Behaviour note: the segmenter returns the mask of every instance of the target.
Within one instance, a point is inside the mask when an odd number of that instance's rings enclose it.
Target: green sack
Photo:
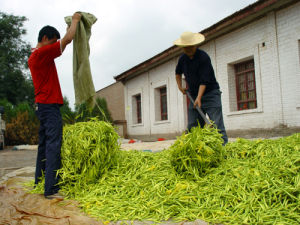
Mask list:
[[[93,24],[97,21],[96,17],[90,13],[80,12],[82,16],[80,21],[79,21],[75,36],[73,42],[73,78],[75,94],[75,104],[81,104],[86,101],[90,107],[93,107],[94,103],[93,99],[95,95],[95,90],[92,78],[89,59],[90,52],[89,41],[91,34],[91,28]],[[70,16],[65,17],[65,21],[69,26],[71,25],[72,17]]]

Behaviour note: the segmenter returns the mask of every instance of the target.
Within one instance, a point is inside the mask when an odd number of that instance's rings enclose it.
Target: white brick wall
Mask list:
[[[145,134],[150,133],[149,110],[147,110],[147,106],[149,106],[149,99],[148,94],[149,90],[148,85],[148,73],[145,73],[133,79],[126,83],[125,88],[125,115],[127,122],[127,130],[128,135],[132,135]],[[134,122],[134,118],[133,114],[135,113],[135,107],[132,98],[134,96],[138,94],[141,94],[141,104],[142,118],[142,122],[141,124],[137,124]]]
[[[285,124],[289,126],[300,126],[300,60],[299,51],[300,29],[300,3],[298,3],[282,10],[277,13],[277,26],[279,53],[280,70],[281,80],[282,94],[283,112],[283,116]]]
[[[259,128],[273,128],[283,124],[289,126],[300,126],[300,12],[300,2],[277,12],[273,12],[239,29],[220,37],[200,47],[210,55],[217,79],[221,87],[224,121],[227,130],[233,130]],[[125,92],[126,118],[128,122],[128,135],[145,135],[182,132],[187,126],[186,98],[178,91],[174,73],[178,58],[169,61],[127,82],[125,86]],[[257,102],[257,109],[237,111],[233,65],[254,58]],[[167,85],[168,105],[168,121],[155,121],[155,102],[154,89],[163,85]],[[131,96],[138,93],[142,93],[142,103],[143,123],[139,125],[132,124]]]
[[[300,38],[299,31],[300,11],[300,3],[275,13],[273,11],[263,18],[240,29],[215,40],[216,49],[216,53],[214,65],[217,67],[217,76],[223,93],[222,100],[225,125],[228,130],[259,128],[271,128],[276,127],[282,124],[290,126],[299,126],[300,116],[300,85],[298,41]],[[232,112],[234,100],[235,96],[231,94],[235,91],[235,84],[229,82],[231,70],[230,65],[240,62],[250,57],[254,58],[255,64],[257,99],[258,108],[255,110],[245,110],[237,112]],[[261,43],[265,43],[264,48]]]
[[[270,65],[277,65],[273,58],[273,52],[274,45],[271,44],[273,39],[272,32],[270,32],[270,26],[268,23],[271,18],[269,16],[263,18],[240,29],[223,36],[216,40],[216,64],[218,68],[218,74],[217,76],[223,93],[222,97],[224,118],[226,128],[229,130],[257,128],[269,128],[274,126],[274,120],[279,120],[274,118],[278,113],[274,114],[272,106],[272,89],[270,84],[277,81],[273,78],[277,74],[275,69],[270,70]],[[233,69],[233,65],[249,59],[254,59],[255,67],[256,92],[257,98],[257,109],[237,111],[235,106],[236,102],[235,97],[235,87]],[[263,42],[265,43],[265,47],[261,47]]]
[[[125,109],[126,119],[128,123],[128,135],[146,135],[176,133],[182,132],[186,126],[186,118],[185,111],[186,103],[182,94],[178,90],[175,78],[175,67],[178,59],[173,59],[166,63],[149,71],[142,74],[126,83],[125,88]],[[167,86],[168,115],[168,120],[164,121],[158,121],[155,116],[156,105],[155,98],[155,89],[162,86]],[[134,124],[132,120],[133,109],[131,97],[141,92],[142,98],[142,124]]]

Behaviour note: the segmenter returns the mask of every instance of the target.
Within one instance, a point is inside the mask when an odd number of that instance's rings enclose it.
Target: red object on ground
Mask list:
[[[132,139],[130,139],[128,143],[134,143],[136,142]]]
[[[164,138],[158,138],[158,141],[164,141],[166,139]]]

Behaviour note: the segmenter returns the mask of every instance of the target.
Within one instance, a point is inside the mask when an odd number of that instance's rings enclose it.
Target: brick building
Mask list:
[[[243,134],[265,133],[269,136],[278,132],[291,132],[300,131],[300,12],[300,0],[260,0],[224,19],[210,27],[201,31],[207,39],[199,46],[210,55],[217,79],[221,87],[224,121],[229,136],[243,136]],[[175,78],[175,68],[181,51],[177,46],[173,46],[115,77],[116,81],[124,83],[124,100],[125,118],[127,122],[127,134],[131,137],[146,139],[153,139],[159,137],[170,138],[182,133],[186,129],[187,121],[187,98],[178,90]]]
[[[124,85],[120,82],[116,82],[102,89],[97,91],[95,97],[103,98],[106,100],[108,109],[111,114],[111,116],[113,120],[114,125],[115,125],[119,128],[118,130],[118,134],[123,137],[127,137],[127,126],[125,118],[125,114],[124,95]]]

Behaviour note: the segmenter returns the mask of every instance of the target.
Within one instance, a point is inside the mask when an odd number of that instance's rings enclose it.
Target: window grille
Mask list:
[[[251,109],[257,108],[256,89],[255,78],[254,59],[248,61],[237,64],[234,66],[235,68],[236,92],[237,98],[237,106],[238,110],[242,110]]]
[[[135,96],[136,102],[136,110],[137,108],[136,113],[137,119],[137,123],[142,123],[142,119],[141,104],[141,95],[139,94]]]
[[[161,110],[161,120],[168,120],[167,104],[167,95],[166,86],[161,88],[160,89],[160,102],[161,108],[160,106]]]

